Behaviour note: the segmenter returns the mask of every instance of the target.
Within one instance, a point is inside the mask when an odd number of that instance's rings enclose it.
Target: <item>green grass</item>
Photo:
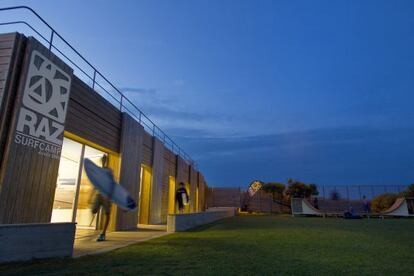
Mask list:
[[[228,219],[188,232],[178,233],[166,236],[143,243],[134,245],[101,255],[84,257],[77,259],[56,259],[23,263],[17,263],[0,266],[0,275],[15,274],[111,274],[152,275],[156,274],[173,275],[241,275],[268,275],[272,274],[293,275],[336,275],[341,274],[364,275],[414,275],[414,220],[406,219],[373,219],[355,220],[308,218],[293,218],[286,216],[272,216],[246,215]]]

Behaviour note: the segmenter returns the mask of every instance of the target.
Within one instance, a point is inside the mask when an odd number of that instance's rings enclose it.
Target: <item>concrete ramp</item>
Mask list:
[[[301,198],[292,198],[291,203],[292,216],[299,215],[310,215],[321,216],[325,216],[325,214],[319,210],[312,206],[312,205],[308,200]]]
[[[405,217],[412,216],[414,215],[410,215],[408,208],[407,201],[405,198],[397,198],[393,205],[387,210],[381,213],[383,215],[388,216],[392,216]]]

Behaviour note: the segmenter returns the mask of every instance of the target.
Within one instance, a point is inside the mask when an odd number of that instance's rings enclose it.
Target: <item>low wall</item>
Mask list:
[[[57,257],[71,257],[73,252],[73,248],[75,233],[75,223],[47,223],[43,224],[6,224],[0,225],[0,262],[22,261],[34,259]]]
[[[180,214],[168,215],[167,222],[167,232],[175,232],[184,231],[192,228],[219,220],[225,218],[235,216],[237,212],[237,208],[225,207],[227,208],[210,208],[205,211],[207,212],[203,212],[184,214]]]

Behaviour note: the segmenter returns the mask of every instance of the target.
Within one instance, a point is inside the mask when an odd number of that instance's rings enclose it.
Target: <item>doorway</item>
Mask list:
[[[139,198],[140,202],[139,217],[139,224],[149,224],[150,206],[151,183],[152,181],[152,172],[150,167],[143,165],[141,167],[141,181]]]
[[[171,176],[169,176],[169,194],[168,199],[168,214],[175,214],[176,212],[176,206],[175,202],[176,202],[175,196],[176,190],[176,184],[175,177]]]
[[[107,153],[85,145],[65,137],[63,142],[62,151],[59,167],[52,214],[51,222],[77,222],[77,228],[97,229],[99,214],[93,216],[90,206],[94,198],[95,189],[87,177],[83,167],[83,159],[88,158],[98,166],[102,166],[102,159],[103,155],[107,155]]]

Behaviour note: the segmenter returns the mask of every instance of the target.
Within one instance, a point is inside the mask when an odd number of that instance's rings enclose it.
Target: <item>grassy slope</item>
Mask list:
[[[0,274],[59,273],[77,274],[82,273],[89,274],[116,273],[141,275],[146,274],[209,274],[213,275],[226,274],[291,274],[298,275],[303,274],[318,275],[322,274],[389,275],[414,275],[414,221],[406,219],[366,220],[354,220],[307,218],[294,218],[279,216],[240,216],[216,223],[192,232],[178,233],[97,256],[84,257],[76,260],[61,259],[0,266]]]

